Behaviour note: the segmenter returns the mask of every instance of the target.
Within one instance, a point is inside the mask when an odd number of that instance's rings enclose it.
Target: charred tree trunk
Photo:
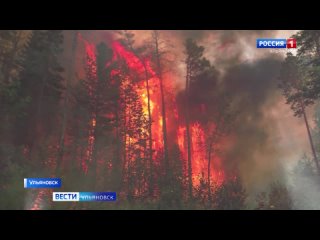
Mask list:
[[[164,154],[164,160],[165,170],[166,176],[168,176],[169,170],[169,160],[168,149],[167,134],[166,115],[165,99],[164,95],[163,78],[163,72],[160,59],[159,44],[159,35],[157,31],[154,31],[154,35],[155,53],[157,69],[157,74],[159,79],[160,87],[161,100],[162,110],[162,128],[163,134]]]
[[[149,192],[150,196],[153,196],[153,189],[154,185],[153,180],[153,157],[152,138],[152,118],[151,114],[150,97],[149,78],[147,69],[144,61],[142,61],[144,66],[145,72],[145,78],[147,95],[147,99],[148,115],[148,129],[149,137],[148,135],[149,154],[149,163],[150,171],[149,188]]]

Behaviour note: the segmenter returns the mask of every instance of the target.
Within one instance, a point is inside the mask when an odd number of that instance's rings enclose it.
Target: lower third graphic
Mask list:
[[[91,202],[92,201],[116,201],[116,192],[53,192],[53,201],[87,201]]]

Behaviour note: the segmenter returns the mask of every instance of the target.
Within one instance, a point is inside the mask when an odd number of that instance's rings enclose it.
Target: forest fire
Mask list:
[[[153,71],[148,60],[144,63],[131,52],[125,49],[120,43],[115,41],[112,45],[115,52],[115,56],[122,57],[126,62],[130,69],[141,75],[144,71],[144,65],[151,77],[148,79],[150,88],[150,97],[149,102],[152,121],[153,143],[153,150],[156,152],[163,148],[163,138],[162,133],[163,121],[160,108],[161,104],[159,95],[154,94],[158,79],[157,79],[155,71]],[[208,166],[207,161],[205,133],[200,123],[194,123],[191,128],[192,136],[192,153],[193,159],[192,164],[194,184],[196,186],[199,184],[200,178],[204,176],[207,178],[207,170]],[[213,182],[218,185],[222,184],[224,177],[223,168],[222,170],[220,160],[216,155],[213,162],[218,164],[211,164],[211,177]],[[184,158],[187,159],[187,152],[185,143],[184,132],[185,128],[180,126],[176,132],[178,144]],[[143,108],[143,112],[147,117],[148,113],[148,99],[145,81],[144,83],[139,86],[143,89],[137,92],[141,99]],[[175,101],[171,102],[171,107],[173,108],[174,116],[171,116],[167,121],[168,125],[177,120],[172,117],[179,118]],[[170,93],[174,96],[173,88],[168,87],[165,91]],[[113,57],[114,60],[117,57]],[[164,85],[166,88],[167,84]]]
[[[192,124],[191,128],[192,140],[192,158],[193,156],[192,167],[193,183],[195,186],[199,185],[201,178],[208,179],[208,159],[206,147],[206,142],[205,133],[200,123],[196,122],[196,123]],[[215,156],[210,167],[210,176],[211,180],[216,186],[220,186],[224,180],[224,172],[221,163],[221,159],[217,156]],[[179,148],[183,155],[183,159],[187,159],[187,153],[186,132],[186,128],[183,126],[179,126],[177,136]]]
[[[150,60],[146,58],[144,59],[138,57],[132,52],[128,50],[118,42],[114,41],[112,44],[112,48],[114,52],[113,61],[119,58],[124,59],[127,65],[131,71],[135,74],[142,75],[142,79],[145,79],[145,81],[137,82],[133,82],[134,88],[136,92],[140,99],[145,117],[148,118],[148,102],[149,102],[150,112],[152,131],[153,138],[152,141],[153,142],[152,147],[156,154],[163,147],[162,132],[162,118],[160,108],[160,95],[155,94],[158,83],[158,79],[155,72],[152,68],[150,64]],[[149,101],[148,100],[148,96],[147,87],[146,81],[148,81],[149,93]]]
[[[163,117],[161,113],[161,98],[157,91],[158,84],[159,80],[151,66],[150,61],[147,57],[143,59],[138,57],[131,51],[127,49],[117,41],[113,41],[111,45],[113,52],[112,63],[122,59],[126,64],[133,77],[130,76],[123,81],[120,87],[124,92],[121,96],[126,98],[125,90],[128,86],[132,86],[139,99],[145,119],[148,119],[149,113],[151,118],[152,146],[152,150],[154,153],[151,161],[155,162],[158,154],[163,150]],[[199,185],[201,178],[208,178],[208,165],[206,145],[206,137],[202,126],[197,121],[191,125],[192,144],[191,148],[192,158],[192,168],[193,182],[194,186]],[[87,74],[92,81],[96,81],[96,57],[94,45],[84,40],[87,57]],[[218,156],[214,156],[210,168],[210,177],[212,182],[217,185],[222,184],[224,177],[224,173],[222,168],[221,161]],[[89,169],[87,163],[91,161],[94,142],[94,133],[96,121],[94,116],[92,116],[88,139],[88,147],[85,161],[82,161],[82,167],[85,172]],[[165,90],[172,99],[170,102],[171,111],[173,114],[166,119],[169,130],[171,124],[176,123],[179,117],[175,100],[173,87],[168,84],[164,84]],[[186,127],[180,126],[175,130],[176,140],[185,162],[187,158],[187,148],[185,134]],[[132,103],[128,103],[124,105],[124,112],[126,116],[126,127],[130,128],[129,124],[135,124],[130,121],[131,117],[130,111],[133,107]],[[140,140],[135,137],[127,134],[124,137],[125,148],[129,148]],[[134,161],[133,157],[138,155],[128,153],[125,157],[128,161]],[[134,81],[134,75],[140,76],[145,81]],[[87,89],[90,97],[94,90],[92,87]],[[141,128],[141,132],[147,135],[151,134],[145,129]],[[122,71],[118,70],[113,70],[114,75],[118,74]],[[110,62],[106,64],[109,66]]]
[[[92,97],[94,93],[96,85],[97,77],[97,66],[96,62],[95,45],[91,44],[83,39],[82,39],[85,44],[86,52],[86,69],[88,77],[93,83],[87,86],[88,93],[89,97]],[[86,175],[87,175],[89,166],[88,165],[92,160],[94,141],[95,141],[94,137],[96,124],[96,118],[95,113],[92,113],[91,120],[89,125],[88,138],[88,146],[86,152],[85,158],[82,159],[81,164],[83,170]]]
[[[0,30],[0,102],[1,108],[0,141],[1,191],[5,197],[0,199],[0,208],[25,209],[132,209],[288,209],[319,208],[319,197],[311,194],[319,193],[318,174],[320,170],[318,145],[320,137],[318,72],[316,66],[319,56],[319,31],[313,30],[299,31],[205,31],[109,30]],[[52,186],[28,186],[28,178],[60,178],[63,183],[58,187],[60,192],[105,191],[115,192],[117,197],[115,204],[55,203]],[[253,37],[278,36],[283,33],[297,40],[296,52],[288,52],[287,56],[274,54],[263,54],[252,42]],[[301,195],[310,196],[310,200],[303,200]],[[24,188],[20,183],[24,178]]]
[[[118,92],[119,98],[116,103],[117,108],[116,112],[107,111],[104,115],[111,121],[118,122],[113,133],[115,139],[120,138],[123,152],[121,156],[123,180],[127,191],[136,196],[143,194],[148,188],[153,187],[153,192],[157,192],[157,178],[161,178],[161,171],[155,169],[165,166],[163,162],[164,154],[164,120],[170,133],[169,142],[176,144],[180,152],[181,159],[171,159],[171,164],[177,161],[182,161],[183,174],[187,175],[188,148],[186,134],[186,127],[178,120],[184,118],[183,114],[179,113],[176,98],[176,93],[169,75],[164,78],[163,85],[166,98],[168,115],[163,119],[161,96],[159,92],[159,78],[154,70],[149,57],[140,57],[119,42],[114,40],[110,45],[113,53],[110,60],[104,63],[106,69],[111,68],[110,75],[110,82]],[[111,161],[104,161],[97,153],[98,138],[102,123],[98,121],[100,115],[98,106],[106,93],[99,93],[101,84],[98,71],[99,59],[97,47],[83,38],[79,34],[79,38],[84,45],[86,54],[85,71],[87,79],[84,83],[89,100],[90,111],[87,126],[87,133],[86,148],[79,164],[83,172],[86,176],[91,168],[97,175],[102,174],[103,166],[111,172],[117,164]],[[192,175],[192,187],[198,187],[202,181],[210,181],[212,186],[219,187],[226,180],[221,159],[216,155],[209,156],[212,164],[208,164],[208,150],[207,145],[208,137],[200,122],[194,121],[190,126],[191,139]],[[39,205],[44,197],[44,191],[40,191],[37,195],[32,209],[39,209]],[[149,177],[138,174],[141,164],[151,172]],[[203,114],[206,110],[202,103],[198,109]],[[170,152],[173,146],[169,146]]]

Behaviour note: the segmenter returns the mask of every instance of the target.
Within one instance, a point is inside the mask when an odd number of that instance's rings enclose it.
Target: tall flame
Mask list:
[[[135,81],[129,78],[125,80],[120,88],[124,89],[127,84],[131,84],[139,97],[144,116],[148,119],[148,96],[146,82],[146,78],[148,78],[150,111],[152,122],[152,148],[154,152],[153,161],[155,161],[157,155],[163,148],[163,128],[162,130],[163,117],[161,111],[161,100],[159,88],[159,80],[156,73],[153,69],[150,59],[138,57],[135,53],[129,50],[116,40],[111,45],[113,52],[113,56],[112,61],[123,60],[126,64],[130,71],[139,76],[140,81]],[[200,176],[208,177],[208,155],[206,147],[206,133],[203,127],[198,121],[190,124],[190,132],[192,140],[191,144],[193,183],[196,187],[200,182]],[[172,79],[165,79],[164,83],[167,105],[167,109],[169,113],[166,120],[168,126],[167,129],[175,134],[174,140],[178,146],[184,162],[183,165],[186,166],[187,154],[186,127],[178,124],[179,114],[176,101],[176,97],[174,89],[172,85]],[[218,185],[224,181],[225,177],[221,160],[218,156],[214,155],[211,160],[210,175],[211,181]],[[86,172],[88,168],[88,164],[91,160],[94,137],[93,135],[96,122],[95,116],[92,116],[89,132],[86,160],[82,161],[83,170]],[[96,57],[94,45],[84,41],[86,49],[87,61],[92,78],[95,82],[96,76]],[[124,137],[125,146],[130,146],[139,139],[128,135]],[[124,110],[129,123],[130,120],[130,108],[133,106],[127,105]],[[119,73],[120,69],[113,69],[111,75]],[[133,156],[128,154],[129,161],[134,161]],[[89,95],[92,93],[93,89],[88,89]],[[205,111],[204,107],[200,105],[201,111]],[[146,133],[146,129],[141,129],[142,132]]]

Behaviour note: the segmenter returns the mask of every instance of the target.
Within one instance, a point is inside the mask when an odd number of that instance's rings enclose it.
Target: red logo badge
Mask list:
[[[296,48],[296,39],[292,38],[288,38],[290,39],[287,39],[287,48]]]

